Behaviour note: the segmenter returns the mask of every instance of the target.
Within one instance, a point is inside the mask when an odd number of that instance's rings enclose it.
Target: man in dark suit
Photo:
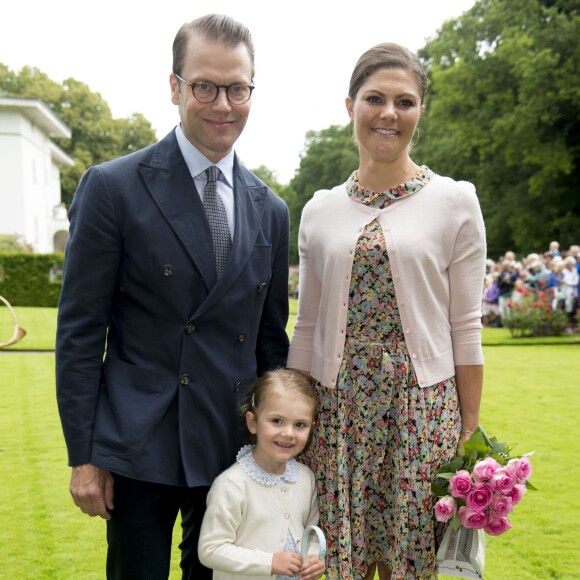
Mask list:
[[[181,123],[159,143],[127,156],[90,168],[81,180],[70,209],[70,235],[66,250],[63,286],[59,308],[56,359],[57,399],[72,471],[70,492],[82,512],[107,519],[107,577],[126,580],[168,578],[172,532],[177,515],[181,511],[183,532],[181,565],[184,579],[211,579],[211,571],[201,566],[197,558],[197,542],[207,492],[214,478],[233,462],[240,445],[238,405],[247,388],[262,372],[285,364],[287,353],[289,216],[285,203],[240,163],[232,149],[249,116],[254,69],[254,49],[248,29],[226,16],[210,15],[186,24],[177,32],[173,47],[173,71],[170,77],[172,103],[178,106]]]

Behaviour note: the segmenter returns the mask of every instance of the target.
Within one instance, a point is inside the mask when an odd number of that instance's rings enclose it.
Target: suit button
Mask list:
[[[246,340],[247,336],[247,334],[243,331],[242,331],[238,334],[237,338],[238,342],[243,342]]]
[[[165,277],[169,277],[173,275],[174,271],[174,269],[172,265],[167,264],[162,267],[163,276],[164,275]]]
[[[238,381],[238,382],[235,383],[234,388],[234,392],[239,392],[241,388],[242,384],[242,383]]]
[[[189,384],[190,380],[190,378],[188,374],[183,374],[180,378],[180,382],[182,386],[185,386]]]
[[[262,283],[257,286],[257,292],[260,293],[266,288],[267,284],[266,283]]]
[[[192,323],[188,323],[185,328],[187,334],[191,334],[196,331],[196,326]]]

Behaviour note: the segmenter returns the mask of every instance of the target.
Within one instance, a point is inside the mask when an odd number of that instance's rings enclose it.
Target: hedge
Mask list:
[[[57,307],[61,289],[62,270],[64,253],[46,254],[12,253],[0,253],[0,295],[4,296],[9,303],[15,306]]]

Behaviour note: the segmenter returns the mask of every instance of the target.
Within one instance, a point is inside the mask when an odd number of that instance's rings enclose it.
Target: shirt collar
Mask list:
[[[181,125],[179,123],[175,129],[176,138],[180,149],[192,177],[194,178],[205,172],[207,168],[214,164],[203,155],[187,138],[183,132]],[[229,186],[233,189],[233,170],[235,154],[233,149],[225,157],[215,164],[221,171]]]
[[[298,480],[300,473],[297,461],[293,458],[289,460],[286,464],[284,473],[280,474],[274,474],[265,470],[256,463],[252,453],[253,445],[246,445],[240,449],[235,460],[251,478],[258,482],[268,486],[280,485],[294,483]]]

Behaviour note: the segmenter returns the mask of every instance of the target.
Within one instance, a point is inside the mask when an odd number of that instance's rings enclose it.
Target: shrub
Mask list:
[[[519,337],[558,336],[562,334],[567,324],[567,317],[564,310],[554,305],[554,289],[544,290],[535,290],[524,288],[518,288],[514,298],[508,304],[508,312],[502,321],[502,325],[510,330],[512,337]]]
[[[60,295],[63,259],[63,253],[49,254],[0,253],[0,293],[14,306],[53,307],[57,306]]]

